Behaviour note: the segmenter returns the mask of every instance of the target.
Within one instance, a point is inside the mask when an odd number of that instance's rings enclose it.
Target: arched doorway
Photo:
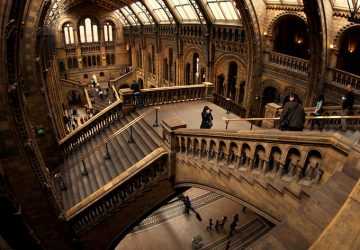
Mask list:
[[[217,76],[217,93],[223,96],[225,95],[225,93],[224,82],[225,78],[223,74],[219,74],[221,75]]]
[[[231,62],[229,63],[228,76],[228,91],[227,96],[232,99],[235,100],[236,90],[236,83],[238,66],[237,65],[235,62]]]
[[[308,28],[307,24],[299,17],[291,15],[287,15],[282,17],[278,20],[273,32],[274,42],[274,46],[273,50],[280,53],[285,54],[296,57],[305,59],[309,59],[309,53],[308,55],[309,45],[308,36],[307,32]]]
[[[75,106],[80,105],[82,104],[80,95],[79,91],[73,90],[72,90],[68,92],[67,97],[69,105],[70,106]]]
[[[267,86],[263,91],[262,95],[261,104],[260,117],[264,117],[265,111],[265,107],[267,103],[280,103],[280,95],[276,88],[275,88],[271,86]]]
[[[190,85],[190,65],[191,64],[187,63],[185,69],[185,83],[186,85]]]
[[[360,66],[359,68],[360,62],[360,26],[356,26],[351,28],[350,28],[345,32],[341,38],[340,45],[340,52],[338,53],[337,68],[360,76]]]

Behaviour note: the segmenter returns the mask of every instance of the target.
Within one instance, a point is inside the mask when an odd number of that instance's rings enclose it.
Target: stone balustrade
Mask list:
[[[305,134],[303,133],[285,134],[280,131],[272,131],[271,135],[268,131],[242,131],[242,133],[230,133],[222,131],[216,131],[216,133],[200,130],[185,130],[181,129],[173,132],[177,143],[172,145],[172,149],[176,152],[177,157],[186,159],[194,162],[194,164],[210,167],[217,169],[222,168],[228,168],[235,169],[239,174],[244,173],[260,177],[266,179],[276,179],[285,182],[295,182],[300,185],[305,186],[310,186],[316,183],[324,183],[333,173],[341,168],[351,147],[351,143],[347,141],[335,138],[329,134],[328,135],[311,132]]]
[[[280,66],[283,67],[290,68],[290,69],[306,73],[309,69],[309,61],[304,59],[299,58],[283,54],[274,52],[269,52],[269,63],[275,64]]]
[[[213,96],[214,86],[212,83],[205,83],[197,85],[180,86],[172,87],[167,87],[146,89],[142,89],[141,91],[143,106],[148,106],[180,102],[200,100],[201,99],[212,100]],[[130,88],[119,89],[120,98],[123,102],[123,108],[126,109],[130,108],[134,108],[134,101],[133,92]]]
[[[237,103],[233,100],[229,98],[227,98],[217,93],[214,93],[214,103],[219,106],[227,110],[227,111],[232,113],[241,117],[245,117],[246,113],[246,109],[241,105]]]
[[[144,158],[141,162],[137,163],[106,185],[85,199],[85,200],[69,210],[65,214],[65,219],[69,222],[74,233],[78,235],[83,233],[98,223],[105,218],[116,212],[120,207],[125,205],[128,201],[137,196],[145,189],[155,185],[159,181],[168,177],[167,153],[163,148],[158,148]]]
[[[360,76],[352,74],[351,73],[340,70],[339,69],[331,68],[332,69],[328,69],[332,72],[332,79],[331,77],[332,82],[342,87],[344,87],[349,84],[351,84],[356,91],[360,91]]]
[[[112,104],[100,112],[73,131],[65,137],[59,141],[59,145],[60,145],[65,155],[71,152],[76,148],[98,133],[105,128],[123,116],[122,107],[122,101],[117,101]]]

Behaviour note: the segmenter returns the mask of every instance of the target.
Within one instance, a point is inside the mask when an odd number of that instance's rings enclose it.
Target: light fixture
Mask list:
[[[359,0],[347,0],[348,5],[350,13],[350,18],[349,16],[348,21],[356,23],[360,23],[360,19],[357,17],[355,16],[358,14],[360,7],[360,5]]]
[[[268,34],[265,30],[263,34],[266,36]]]
[[[329,46],[330,49],[333,49],[334,48],[334,44],[331,43]]]

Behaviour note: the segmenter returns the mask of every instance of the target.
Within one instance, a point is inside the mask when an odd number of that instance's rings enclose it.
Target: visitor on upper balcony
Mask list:
[[[297,94],[293,93],[289,95],[289,101],[284,105],[283,110],[280,117],[279,124],[280,124],[279,129],[283,130],[284,131],[302,131],[304,127],[305,117],[305,112],[300,100],[299,99]]]
[[[212,123],[213,117],[211,113],[213,111],[207,106],[205,106],[201,114],[202,119],[201,123],[200,128],[210,129],[213,125],[213,121]]]
[[[133,91],[134,98],[135,100],[135,104],[138,109],[141,109],[142,107],[142,99],[140,90],[140,86],[139,83],[138,83],[134,80],[132,84],[131,83],[131,88]]]
[[[314,112],[310,115],[315,116],[321,116],[323,113],[323,108],[325,100],[324,101],[324,96],[323,94],[319,94],[316,102],[316,106]],[[316,126],[321,130],[322,128],[320,120],[316,119],[312,119],[314,120],[311,120],[311,129],[312,129]]]
[[[342,97],[342,101],[341,103],[343,112],[342,113],[343,116],[346,116],[353,115],[353,107],[355,96],[353,89],[351,84],[347,84],[346,87],[346,91],[347,91],[346,95]],[[347,128],[346,123],[346,119],[342,119],[341,122],[341,126],[343,131],[346,131]]]

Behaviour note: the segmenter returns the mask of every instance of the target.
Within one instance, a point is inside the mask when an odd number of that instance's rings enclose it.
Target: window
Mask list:
[[[99,41],[98,34],[98,26],[95,24],[91,24],[93,23],[91,19],[90,18],[86,18],[84,22],[79,26],[80,38],[80,42],[83,43],[88,43],[97,42]]]
[[[104,26],[104,36],[105,42],[112,42],[113,40],[113,25],[111,24],[112,23],[106,22]]]
[[[171,14],[166,6],[162,1],[152,0],[147,0],[149,1],[144,1],[144,5],[145,3],[149,9],[153,11],[152,12],[159,23],[170,23],[170,20],[171,22],[173,18]],[[162,4],[163,6],[159,5]],[[171,20],[169,18],[170,16]]]
[[[173,0],[169,2],[177,13],[183,22],[184,21],[192,22],[191,21],[199,23],[200,21],[195,9],[194,8],[190,2],[189,0]]]
[[[207,4],[208,5],[215,20],[239,20],[240,16],[239,11],[235,8],[235,4],[233,1],[229,0],[206,0]]]
[[[73,28],[69,23],[67,24],[66,24],[63,30],[64,32],[65,43],[66,45],[70,44],[74,44],[74,39]]]

